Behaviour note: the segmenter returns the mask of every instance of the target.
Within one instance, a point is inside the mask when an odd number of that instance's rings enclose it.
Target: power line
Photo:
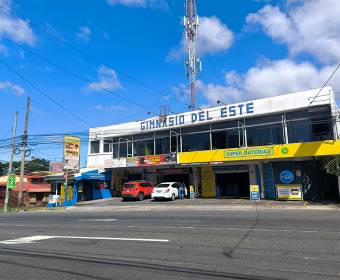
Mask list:
[[[172,96],[169,96],[163,93],[159,90],[137,79],[122,71],[117,68],[107,64],[107,63],[100,59],[92,55],[91,55],[70,43],[69,43],[63,39],[49,31],[45,29],[44,29],[30,21],[30,25],[37,29],[41,30],[55,40],[70,48],[84,56],[98,63],[114,70],[122,76],[143,87],[163,97],[167,97],[185,105],[187,106],[190,105]],[[0,8],[2,8],[6,10],[13,15],[14,15],[20,18],[21,17],[5,6],[0,4]]]
[[[0,63],[1,63],[23,80],[33,88],[48,99],[52,102],[58,106],[66,112],[70,114],[88,126],[90,126],[88,122],[83,119],[68,109],[51,97],[45,92],[21,74],[11,66],[2,60],[0,58]]]
[[[139,107],[149,110],[149,108],[143,105],[138,103],[133,100],[126,97],[120,95],[99,85],[94,81],[84,77],[67,68],[56,63],[47,58],[44,57],[36,53],[25,47],[24,47],[17,43],[7,37],[3,36],[4,39],[14,45],[24,50],[28,53],[37,58],[57,68],[58,68],[76,78],[86,82],[87,83],[95,83],[95,87],[112,95],[118,98],[126,101]]]
[[[324,88],[332,78],[333,77],[340,67],[340,62],[336,67],[335,69],[327,80],[320,89],[313,99],[310,103],[310,105],[311,105],[322,91]]]

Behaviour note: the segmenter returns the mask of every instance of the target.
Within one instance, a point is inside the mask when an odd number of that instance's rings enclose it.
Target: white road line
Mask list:
[[[116,221],[119,219],[80,219],[77,221],[86,222],[109,222]]]
[[[52,239],[76,239],[95,240],[118,241],[123,241],[144,242],[156,242],[165,243],[169,242],[169,240],[163,239],[152,239],[130,238],[123,238],[103,237],[99,237],[77,236],[60,236],[36,235],[38,236],[33,236],[27,237],[8,240],[2,241],[0,243],[3,244],[11,245],[16,244],[25,244],[34,243],[38,241]]]
[[[340,231],[330,231],[310,230],[306,230],[284,229],[277,229],[255,228],[244,228],[222,227],[206,227],[184,226],[160,226],[154,225],[156,226],[150,225],[116,225],[111,227],[122,228],[150,228],[171,229],[187,229],[208,230],[220,230],[241,231],[250,231],[271,232],[284,232],[305,233],[316,233],[335,234],[340,234]]]
[[[115,221],[126,222],[164,222],[164,220],[158,219],[151,219],[145,220],[140,219],[136,220],[122,219],[78,219],[78,221],[83,222],[111,222]],[[194,220],[172,220],[174,221],[169,221],[167,222],[184,223],[199,223],[202,221]]]
[[[171,223],[169,222],[180,223],[198,223],[202,222],[198,220],[166,220],[156,219],[150,220],[152,219],[146,220],[133,220],[123,219],[119,219],[120,222],[166,222]]]

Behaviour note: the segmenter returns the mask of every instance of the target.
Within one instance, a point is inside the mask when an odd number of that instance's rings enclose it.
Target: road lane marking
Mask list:
[[[316,233],[335,234],[340,234],[340,231],[328,231],[310,230],[306,230],[284,229],[276,229],[254,228],[249,228],[217,227],[206,227],[184,226],[160,226],[154,225],[156,226],[150,225],[116,225],[110,227],[119,228],[150,228],[171,229],[187,229],[208,230],[220,230],[241,231],[251,231],[272,232],[284,232],[305,233]]]
[[[0,243],[3,244],[11,245],[20,244],[26,244],[35,243],[39,241],[53,239],[76,239],[95,240],[116,241],[123,241],[144,242],[152,242],[167,243],[170,241],[166,239],[153,239],[131,238],[122,238],[104,237],[100,237],[78,236],[63,236],[41,235],[35,235],[37,236],[32,236],[14,239],[2,241]]]
[[[136,220],[122,219],[78,219],[78,221],[83,222],[111,222],[115,221],[124,222],[164,222],[164,220],[158,219],[140,219]],[[184,223],[199,223],[202,221],[195,220],[189,221],[191,220],[175,220],[171,221],[172,220],[166,222]]]
[[[116,221],[119,219],[80,219],[77,221],[86,222],[109,222]]]
[[[171,223],[169,222],[182,223],[199,223],[202,221],[196,220],[168,220],[156,219],[150,220],[152,219],[146,220],[137,220],[119,219],[120,222],[166,222]]]

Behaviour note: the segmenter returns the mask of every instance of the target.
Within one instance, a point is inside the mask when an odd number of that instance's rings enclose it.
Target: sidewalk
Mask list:
[[[187,199],[181,200],[156,202],[150,199],[147,199],[143,201],[136,201],[122,202],[121,198],[115,196],[115,198],[96,200],[91,201],[79,202],[76,206],[68,207],[68,209],[81,208],[108,208],[118,210],[128,210],[132,209],[147,210],[166,210],[170,209],[177,210],[193,209],[218,210],[236,209],[243,210],[256,208],[265,209],[299,209],[322,210],[340,210],[340,203],[324,202],[325,203],[317,202],[295,201],[278,201],[268,200],[252,201],[248,199],[204,199],[200,198],[192,200]]]

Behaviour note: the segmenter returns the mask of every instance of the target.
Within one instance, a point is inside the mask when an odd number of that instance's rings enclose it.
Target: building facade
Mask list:
[[[46,206],[48,201],[48,197],[51,192],[51,184],[46,183],[44,179],[45,174],[42,172],[37,172],[24,176],[23,185],[23,206]],[[7,184],[8,176],[0,176],[0,207],[3,207],[5,199],[6,188]],[[11,201],[12,207],[16,207],[18,204],[18,196],[20,188],[20,176],[16,176],[16,187],[12,190],[12,194]]]
[[[146,179],[156,184],[165,181],[177,181],[194,186],[197,197],[231,197],[250,198],[250,186],[258,186],[261,198],[271,199],[292,198],[308,200],[339,200],[338,178],[326,173],[325,165],[340,152],[338,112],[332,88],[326,87],[321,90],[317,89],[221,106],[197,111],[152,118],[141,121],[103,127],[91,128],[89,132],[89,140],[87,167],[107,172],[112,172],[112,193],[118,196],[124,182],[137,179]]]

